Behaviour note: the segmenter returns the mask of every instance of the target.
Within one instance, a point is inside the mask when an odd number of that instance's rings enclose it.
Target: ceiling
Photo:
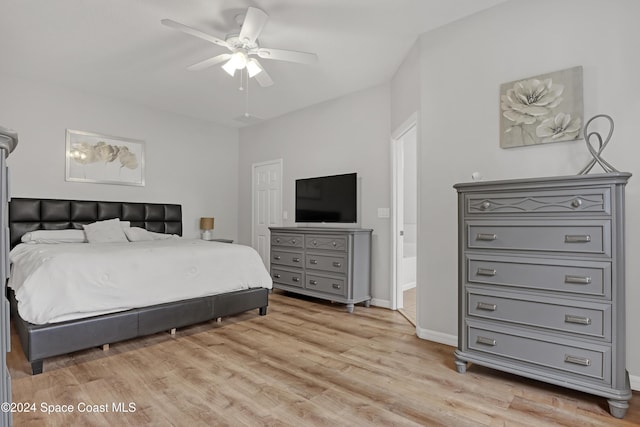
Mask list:
[[[261,46],[317,53],[319,60],[315,65],[260,60],[276,84],[264,89],[251,80],[249,88],[249,113],[267,119],[389,81],[420,34],[496,4],[505,0],[148,0],[0,0],[0,51],[2,55],[2,72],[99,95],[234,127],[243,126],[235,118],[245,113],[245,93],[238,90],[240,79],[230,77],[218,65],[202,71],[187,71],[188,66],[226,51],[226,49],[161,25],[159,20],[168,18],[222,38],[238,26],[234,18],[251,6],[264,10],[270,17],[259,39]]]

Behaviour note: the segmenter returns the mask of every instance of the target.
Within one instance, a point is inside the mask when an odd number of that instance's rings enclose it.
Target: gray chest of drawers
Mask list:
[[[271,275],[275,288],[319,298],[326,299],[347,304],[347,311],[352,312],[355,304],[363,301],[368,307],[371,299],[371,229],[349,228],[333,228],[271,227]]]
[[[611,414],[619,419],[625,415],[631,393],[625,362],[624,188],[630,173],[605,174],[457,184],[459,224],[459,307],[458,348],[455,352],[457,370],[464,374],[467,361],[593,394],[607,398]]]

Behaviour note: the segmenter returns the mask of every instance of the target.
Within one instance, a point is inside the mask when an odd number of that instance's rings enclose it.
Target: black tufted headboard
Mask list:
[[[12,198],[9,204],[10,245],[13,247],[20,242],[21,236],[27,232],[42,229],[52,230],[61,229],[81,229],[82,225],[97,221],[115,218],[131,222],[131,226],[144,228],[150,231],[182,235],[182,218],[181,205],[169,204],[71,200],[22,198]]]

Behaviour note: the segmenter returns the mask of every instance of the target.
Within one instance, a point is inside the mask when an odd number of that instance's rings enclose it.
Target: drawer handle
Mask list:
[[[587,276],[581,276],[565,275],[565,283],[576,284],[582,284],[586,285],[591,283],[591,277]]]
[[[332,283],[332,287],[335,289],[341,289],[341,285],[339,284],[334,283],[333,285]]]
[[[300,278],[298,277],[292,277],[292,281],[295,282],[299,282],[300,280]]]
[[[311,264],[315,265],[319,263],[318,262],[316,259],[311,259],[309,260],[310,264]]]
[[[295,257],[291,259],[293,260],[291,261],[298,263],[296,262],[300,262],[300,258],[296,257]]]
[[[489,209],[491,207],[491,203],[487,201],[486,201],[482,203],[481,206],[483,210]]]
[[[309,280],[309,284],[312,285],[317,285],[317,281],[315,280]]]
[[[492,241],[496,240],[497,236],[496,234],[480,233],[479,232],[476,236],[476,240],[487,241]]]
[[[579,198],[575,198],[571,203],[571,205],[575,208],[579,208],[582,204],[583,203],[581,199]]]
[[[571,323],[585,325],[591,325],[591,319],[588,317],[565,314],[565,322],[567,323]]]
[[[495,304],[488,303],[482,302],[478,302],[477,305],[477,309],[490,311],[494,311],[497,309],[497,305]]]
[[[590,366],[591,363],[589,358],[581,357],[565,354],[564,362],[569,363],[580,365],[583,366]]]
[[[312,243],[315,247],[317,245],[317,241],[315,240],[313,240]]]
[[[340,268],[342,264],[339,262],[333,262],[332,265],[337,268]]]
[[[274,257],[275,260],[280,260],[281,258],[281,256],[277,255],[275,256]]]
[[[280,243],[280,239],[278,238],[275,239],[276,243]]]
[[[589,235],[565,235],[565,243],[586,243],[591,242],[591,236]]]
[[[332,243],[333,248],[334,247],[338,246],[337,245],[337,244],[334,240]]]
[[[477,275],[484,276],[495,276],[497,272],[496,271],[495,269],[479,268],[477,270]]]
[[[281,278],[281,275],[279,274],[274,274],[274,275],[273,277],[277,279]]]
[[[481,336],[478,336],[477,339],[476,343],[492,346],[496,346],[496,344],[497,344],[495,339],[493,339]]]
[[[296,244],[296,240],[294,239],[291,241],[294,246]]]

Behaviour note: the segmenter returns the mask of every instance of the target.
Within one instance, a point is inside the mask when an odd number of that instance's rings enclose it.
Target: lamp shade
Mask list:
[[[214,228],[214,218],[212,217],[201,217],[200,220],[200,229],[203,230],[213,230]]]

